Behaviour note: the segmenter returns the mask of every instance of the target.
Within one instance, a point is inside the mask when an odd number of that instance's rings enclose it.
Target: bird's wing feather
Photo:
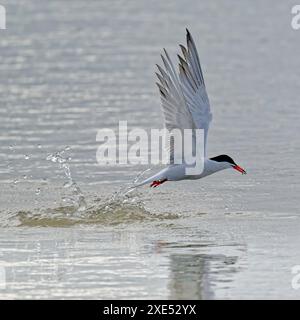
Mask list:
[[[210,110],[210,106],[205,86],[199,58],[194,42],[188,30],[187,31],[187,49],[181,45],[183,57],[179,56],[179,79],[168,53],[164,49],[165,57],[161,55],[165,70],[157,65],[159,72],[157,75],[160,83],[157,83],[160,93],[162,106],[165,122],[165,126],[168,131],[175,129],[183,130],[184,129],[204,129],[205,137],[205,151],[209,124],[212,118]],[[170,161],[174,160],[174,145],[170,142],[166,144],[170,146]],[[195,140],[195,135],[192,139]]]
[[[167,129],[169,133],[176,129],[182,130],[183,129],[192,129],[196,127],[193,121],[192,116],[187,106],[182,90],[180,81],[176,73],[173,65],[169,56],[164,49],[165,56],[161,56],[164,65],[164,69],[158,65],[157,66],[160,73],[161,74],[157,73],[157,76],[160,82],[161,83],[156,83],[159,89],[161,98],[162,109],[164,117],[166,130]],[[166,146],[169,152],[169,159],[172,164],[176,156],[174,153],[174,144],[172,139],[172,135],[167,135]]]

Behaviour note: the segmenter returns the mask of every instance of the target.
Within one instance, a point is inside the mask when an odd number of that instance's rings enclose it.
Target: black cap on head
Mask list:
[[[236,164],[232,158],[227,155],[221,155],[217,156],[209,159],[217,162],[227,162],[233,165],[237,165]]]

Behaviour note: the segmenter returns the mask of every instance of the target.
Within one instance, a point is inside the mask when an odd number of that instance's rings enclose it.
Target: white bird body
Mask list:
[[[204,164],[204,169],[202,173],[198,175],[186,175],[186,168],[194,166],[192,165],[188,166],[185,164],[170,165],[160,171],[154,175],[146,179],[136,186],[141,186],[150,183],[154,181],[162,181],[166,179],[166,181],[194,180],[200,179],[210,175],[214,173],[231,167],[232,166],[225,162],[219,162],[213,161],[209,159],[205,159]]]
[[[179,77],[166,50],[164,49],[165,55],[161,55],[162,60],[164,65],[164,69],[158,65],[157,66],[160,73],[156,73],[160,83],[157,83],[160,92],[162,108],[166,128],[169,132],[175,129],[180,130],[183,137],[185,129],[191,129],[193,133],[192,138],[192,149],[194,152],[197,147],[204,147],[204,169],[202,173],[197,175],[192,175],[186,174],[186,168],[194,166],[185,163],[179,164],[174,160],[178,157],[175,153],[174,140],[170,139],[168,145],[170,165],[156,174],[135,186],[141,186],[146,184],[152,182],[151,187],[155,187],[167,181],[192,180],[199,179],[228,168],[233,168],[245,175],[245,170],[240,167],[228,155],[222,155],[212,158],[207,158],[206,154],[207,144],[207,136],[210,123],[212,119],[212,115],[197,50],[191,35],[187,29],[187,48],[180,44],[183,56],[178,55],[179,61]],[[196,130],[201,128],[204,132],[204,146],[197,146]]]

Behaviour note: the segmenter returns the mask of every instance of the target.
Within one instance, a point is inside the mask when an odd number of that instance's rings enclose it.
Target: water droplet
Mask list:
[[[83,196],[82,195],[79,199],[78,204],[78,211],[82,212],[86,210],[87,205]]]
[[[41,144],[38,144],[37,148],[38,146],[38,149],[40,149],[42,148]]]
[[[36,195],[39,195],[41,193],[41,189],[39,188],[37,188],[35,192]]]
[[[11,150],[13,150],[13,145],[10,145],[9,148]]]
[[[27,179],[27,175],[23,175],[23,179],[26,180]]]
[[[68,202],[69,200],[70,204],[75,205],[77,204],[77,201],[72,197],[70,197],[69,199],[68,197]]]
[[[68,188],[72,186],[73,182],[71,180],[66,182],[65,182],[63,186],[66,188]]]
[[[58,158],[58,163],[65,163],[66,161],[66,159],[62,158]]]
[[[25,155],[24,157],[27,161],[30,157],[29,155]]]

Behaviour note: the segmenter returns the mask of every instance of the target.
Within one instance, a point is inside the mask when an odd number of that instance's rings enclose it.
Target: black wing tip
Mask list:
[[[186,35],[188,39],[192,36],[191,35],[187,27],[186,30]]]
[[[162,60],[165,66],[166,64],[166,59],[162,53],[161,55],[160,55]],[[164,50],[165,50],[165,49],[164,48]],[[166,51],[165,52],[166,54]]]
[[[159,88],[160,95],[164,98],[166,99],[167,98],[164,92]]]
[[[178,54],[177,55],[178,58],[180,62],[181,63],[185,60]]]
[[[179,72],[180,71],[186,75],[187,75],[186,72],[186,71],[182,64],[180,63],[178,64],[179,68]]]
[[[181,44],[179,46],[181,49],[182,53],[185,58],[187,57],[187,50],[185,46]]]
[[[166,96],[163,91],[159,89],[161,95],[165,98],[166,98]]]
[[[159,64],[156,64],[158,71],[163,75],[164,72],[162,68]]]
[[[163,91],[165,90],[162,85],[157,82],[156,83],[156,84],[161,94],[165,99],[166,97],[166,93]]]

